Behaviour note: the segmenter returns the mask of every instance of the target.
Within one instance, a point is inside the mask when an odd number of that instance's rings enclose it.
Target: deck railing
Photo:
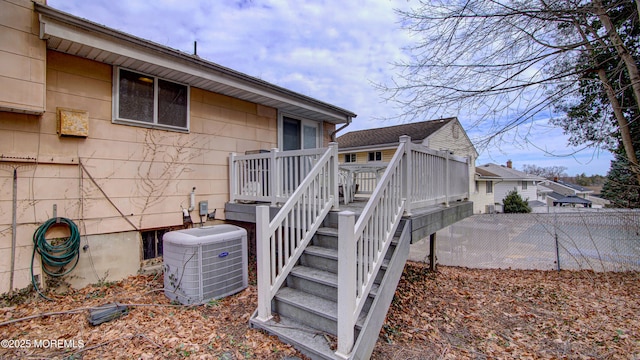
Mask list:
[[[411,182],[410,201],[410,209],[423,207],[438,204],[448,205],[449,202],[467,198],[469,193],[469,166],[467,158],[452,155],[447,151],[437,151],[421,146],[412,144],[410,151],[410,174],[409,178]]]
[[[295,190],[273,219],[269,222],[269,207],[264,205],[257,207],[256,218],[258,301],[258,309],[257,320],[266,321],[271,317],[271,301],[330,210],[338,207],[338,164],[337,143],[331,143],[322,156],[315,161],[315,165],[308,173],[306,177],[299,182]],[[297,180],[292,178],[292,184]]]
[[[352,202],[356,193],[367,196],[373,193],[381,176],[388,165],[387,163],[368,163],[364,164],[358,163],[348,163],[340,165],[340,174],[341,184],[344,190],[344,199],[345,203]]]
[[[442,202],[446,204],[451,200],[460,196],[468,196],[469,183],[468,166],[466,159],[449,156],[449,152],[437,152],[412,144],[408,136],[401,136],[399,146],[372,194],[357,222],[352,212],[340,212],[338,228],[338,339],[336,357],[345,359],[349,358],[354,342],[354,327],[380,269],[403,214],[411,212],[412,207],[419,207]]]
[[[339,216],[338,231],[338,296],[337,333],[338,340],[336,356],[347,359],[354,343],[354,326],[364,305],[404,211],[407,196],[406,171],[407,160],[406,151],[408,137],[403,137],[397,150],[372,194],[356,224],[355,214],[351,212],[341,212]]]
[[[412,143],[406,145],[405,151],[411,154],[408,160],[410,167],[409,185],[411,189],[409,198],[408,209],[417,208],[438,204],[447,204],[452,201],[460,200],[468,197],[469,191],[469,163],[467,158],[452,155],[447,151],[437,151]],[[362,164],[352,163],[340,164],[341,180],[347,190],[362,195],[372,194],[388,164],[384,163]],[[347,203],[354,200],[352,196],[345,199]],[[351,192],[345,191],[345,196]]]
[[[266,152],[244,155],[230,154],[229,174],[230,194],[230,202],[245,201],[268,202],[272,204],[283,203],[287,201],[292,193],[296,190],[302,181],[313,168],[318,160],[325,153],[325,149],[313,149],[290,151],[280,151],[276,149]]]

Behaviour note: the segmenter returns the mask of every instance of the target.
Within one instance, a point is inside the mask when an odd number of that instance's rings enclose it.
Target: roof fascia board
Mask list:
[[[352,147],[339,148],[339,152],[357,152],[361,151],[378,150],[382,150],[395,149],[400,144],[398,143],[392,143],[390,144],[381,144],[371,145]]]
[[[302,108],[322,114],[340,122],[346,122],[357,115],[348,111],[274,85],[235,71],[224,68],[180,52],[134,37],[129,36],[111,29],[90,23],[53,9],[36,4],[40,20],[40,38],[45,40],[51,36],[94,47],[122,56],[128,57],[174,70],[280,101]],[[121,43],[97,35],[98,33],[118,39]],[[128,43],[124,47],[122,43]]]
[[[536,181],[535,179],[525,178],[510,178],[504,177],[497,175],[494,177],[486,176],[482,176],[481,174],[481,178],[492,179],[498,179],[504,181]]]
[[[339,152],[355,152],[359,151],[378,150],[384,150],[395,149],[399,146],[400,142],[393,142],[395,143],[378,144],[368,145],[349,147],[339,148]],[[410,139],[412,143],[418,145],[422,145],[421,140]],[[431,150],[436,151],[438,150],[428,149]]]

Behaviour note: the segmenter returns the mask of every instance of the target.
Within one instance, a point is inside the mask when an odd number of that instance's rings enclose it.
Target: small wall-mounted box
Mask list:
[[[64,108],[56,108],[57,130],[58,135],[65,136],[86,137],[88,136],[89,118],[87,111]]]
[[[204,200],[199,202],[199,214],[200,216],[204,216],[208,215],[208,201]]]

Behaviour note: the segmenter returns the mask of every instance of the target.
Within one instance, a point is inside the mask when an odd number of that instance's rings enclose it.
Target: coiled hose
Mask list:
[[[51,300],[51,299],[42,294],[38,287],[33,271],[34,262],[36,251],[40,255],[42,263],[42,271],[48,275],[54,277],[61,277],[71,272],[77,265],[79,260],[80,238],[80,234],[77,226],[72,220],[62,217],[49,219],[36,230],[33,236],[34,247],[32,256],[31,267],[31,274],[32,284],[40,296],[46,299]],[[46,240],[45,236],[50,227],[62,224],[67,226],[70,233],[69,237],[60,243],[54,244]],[[64,268],[75,260],[74,265],[67,269]]]

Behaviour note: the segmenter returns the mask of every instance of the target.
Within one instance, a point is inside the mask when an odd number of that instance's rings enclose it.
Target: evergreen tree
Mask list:
[[[630,170],[630,166],[624,154],[616,154],[615,159],[611,161],[611,167],[607,175],[606,181],[601,192],[601,196],[612,202],[611,207],[622,208],[640,208],[640,187],[634,173]]]
[[[528,204],[526,200],[525,200],[518,194],[516,190],[511,190],[503,200],[503,209],[504,213],[530,213],[532,210]]]

